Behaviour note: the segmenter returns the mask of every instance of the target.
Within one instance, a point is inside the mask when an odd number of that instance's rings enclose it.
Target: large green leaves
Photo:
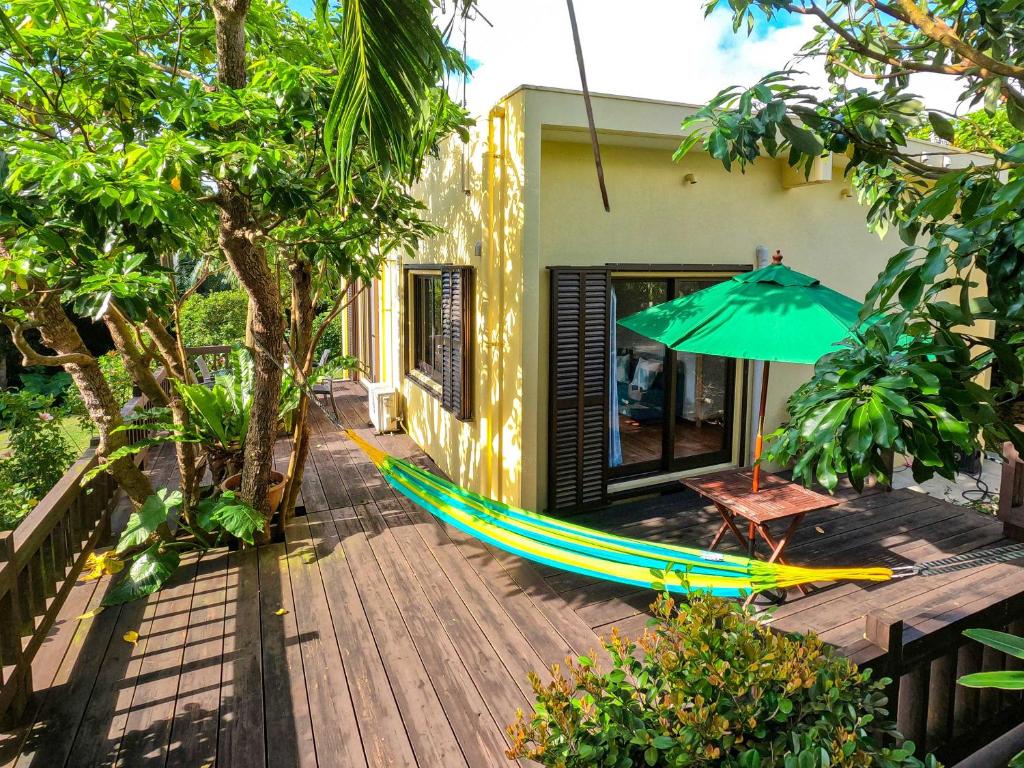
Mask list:
[[[463,66],[457,55],[447,46],[433,20],[434,3],[427,0],[391,0],[384,2],[369,0],[350,0],[344,4],[338,32],[328,9],[328,0],[316,0],[316,14],[323,32],[336,35],[340,48],[337,58],[338,76],[324,126],[324,140],[332,162],[333,175],[341,196],[346,197],[350,183],[351,168],[358,148],[364,145],[374,162],[384,171],[403,174],[415,166],[416,157],[423,154],[422,136],[438,119],[439,102],[435,92],[447,69]]]
[[[265,520],[260,513],[237,497],[233,492],[227,491],[217,497],[205,499],[198,504],[196,510],[196,522],[199,527],[210,534],[220,527],[237,538],[249,544],[254,544],[254,533],[264,530]]]
[[[154,534],[161,525],[167,523],[173,509],[181,504],[182,498],[180,491],[170,491],[166,489],[159,489],[157,493],[148,497],[138,511],[134,512],[130,515],[125,528],[118,541],[116,552],[120,554],[134,547],[141,545]]]
[[[162,548],[162,544],[155,544],[137,557],[125,574],[108,592],[101,603],[106,606],[118,605],[144,597],[160,589],[164,584],[177,570],[180,560],[180,556],[176,548]]]

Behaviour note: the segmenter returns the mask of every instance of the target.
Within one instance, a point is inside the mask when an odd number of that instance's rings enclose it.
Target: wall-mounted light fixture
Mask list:
[[[853,194],[850,188],[845,187],[840,190],[840,197],[844,199],[853,197]]]
[[[683,178],[683,183],[689,185],[693,185],[697,183],[697,179],[695,173],[686,173]]]

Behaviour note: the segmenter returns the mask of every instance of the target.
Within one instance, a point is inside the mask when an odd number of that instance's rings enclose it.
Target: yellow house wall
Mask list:
[[[490,116],[479,119],[469,144],[448,141],[414,190],[444,232],[424,243],[414,258],[392,257],[381,286],[381,351],[387,379],[402,391],[406,431],[450,477],[470,489],[529,508],[542,509],[546,501],[548,340],[548,266],[602,266],[609,263],[715,263],[753,265],[757,245],[782,249],[788,264],[855,298],[862,298],[889,257],[901,244],[893,235],[883,241],[865,229],[865,209],[847,194],[840,166],[833,167],[830,181],[786,189],[781,163],[763,160],[743,173],[728,173],[707,156],[696,152],[677,164],[671,160],[680,121],[690,109],[683,105],[600,96],[594,99],[612,211],[604,213],[598,191],[580,95],[524,86],[505,98]],[[404,262],[408,264],[457,264],[475,267],[473,350],[474,419],[461,423],[406,375]],[[773,365],[766,420],[772,429],[784,416],[786,398],[811,372],[805,366]],[[698,183],[682,183],[690,172]]]
[[[489,116],[479,119],[467,146],[456,138],[446,143],[438,158],[430,160],[422,181],[412,190],[427,206],[429,219],[444,229],[441,234],[424,242],[414,258],[403,257],[388,264],[387,299],[382,302],[387,346],[393,351],[387,379],[400,389],[404,403],[404,426],[414,441],[426,451],[445,473],[467,488],[513,503],[520,501],[522,413],[522,336],[518,331],[524,277],[517,246],[522,219],[522,130],[522,97],[513,95]],[[407,376],[405,279],[402,263],[409,267],[448,264],[474,267],[472,351],[473,419],[462,422],[441,408],[439,400]]]

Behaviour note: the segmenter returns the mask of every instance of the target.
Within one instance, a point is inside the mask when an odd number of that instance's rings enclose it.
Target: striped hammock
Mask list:
[[[847,580],[885,581],[894,577],[889,568],[805,568],[673,545],[622,537],[573,524],[494,501],[460,487],[413,464],[387,454],[348,430],[347,435],[365,452],[393,489],[441,520],[474,537],[503,550],[555,568],[615,582],[678,593],[700,590],[722,597],[736,597],[815,582]]]

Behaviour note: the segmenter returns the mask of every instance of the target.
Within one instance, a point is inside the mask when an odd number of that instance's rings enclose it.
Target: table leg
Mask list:
[[[771,549],[771,554],[767,562],[778,562],[784,565],[788,565],[787,560],[783,557],[783,553],[790,539],[797,529],[804,518],[804,514],[799,514],[794,516],[782,537],[776,542],[773,538],[766,524],[759,524],[757,527],[761,536]],[[810,593],[804,585],[797,585],[804,596]]]
[[[716,507],[723,519],[723,525],[720,527],[713,540],[709,550],[713,550],[719,544],[721,539],[724,535],[726,529],[730,529],[736,537],[740,544],[749,547],[749,538],[744,536],[735,523],[735,517],[731,511],[723,505],[716,503]]]

